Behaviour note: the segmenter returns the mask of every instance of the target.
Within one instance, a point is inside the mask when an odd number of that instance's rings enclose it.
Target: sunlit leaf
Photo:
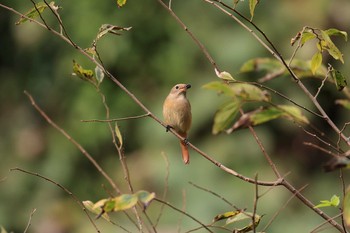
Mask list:
[[[259,2],[259,0],[249,0],[249,6],[251,18],[251,20],[253,19],[256,6]]]
[[[229,73],[225,71],[221,72],[218,74],[218,76],[219,78],[227,81],[233,81],[235,80],[230,73]]]
[[[339,99],[335,101],[335,103],[340,105],[349,110],[350,110],[350,101],[346,99]]]
[[[135,206],[138,200],[136,195],[128,194],[124,194],[122,195],[121,195],[112,199],[114,202],[114,206],[113,210],[115,211],[126,210],[131,208]]]
[[[333,195],[330,200],[322,200],[321,199],[320,204],[319,204],[313,207],[315,208],[328,207],[336,207],[338,206],[340,202],[340,198],[338,196],[334,195]]]
[[[240,213],[242,212],[237,210],[235,211],[231,211],[216,215],[213,220],[213,222],[215,222],[229,218],[235,216]]]
[[[136,193],[136,197],[137,196],[139,201],[143,204],[144,207],[147,207],[151,201],[155,198],[155,193],[153,192],[151,193],[147,191],[141,190]]]
[[[110,221],[110,219],[106,212],[101,214],[102,210],[102,208],[104,204],[107,200],[108,199],[104,199],[102,200],[101,200],[97,203],[94,204],[94,203],[88,200],[87,201],[83,201],[83,204],[87,210],[97,215],[101,215],[104,219],[108,221]]]
[[[342,36],[346,42],[347,40],[347,32],[338,30],[339,29],[332,28],[325,30],[325,31],[328,36]]]
[[[343,55],[333,42],[329,36],[326,32],[326,31],[321,30],[321,32],[324,44],[323,42],[322,44],[323,48],[327,50],[328,52],[334,59],[339,60],[344,64]]]
[[[257,227],[262,217],[256,214],[254,216],[254,223],[251,221],[253,218],[253,213],[240,211],[236,210],[238,211],[232,211],[223,213],[216,216],[214,218],[213,222],[216,222],[222,220],[226,220],[225,225],[241,222],[244,220],[250,220],[248,224],[243,227],[239,229],[235,229],[234,232],[239,233],[243,233],[248,232],[252,230]]]
[[[126,4],[126,0],[117,0],[117,3],[118,7],[122,7]]]
[[[123,145],[123,138],[117,123],[115,125],[115,133],[119,143],[118,143],[121,148]]]
[[[230,88],[229,84],[227,84],[223,82],[218,81],[214,81],[209,83],[208,83],[202,86],[204,88],[209,90],[213,90],[218,92],[219,94],[223,94],[227,96],[234,97],[235,95],[235,94],[231,88]]]
[[[212,132],[213,134],[217,134],[226,129],[233,121],[238,112],[241,103],[232,99],[228,102],[223,105],[216,113],[214,117],[214,122]]]
[[[73,60],[73,75],[74,75],[82,79],[82,80],[91,82],[95,84],[96,84],[96,80],[94,79],[94,75],[92,70],[89,70],[85,69]]]
[[[39,15],[40,14],[44,12],[44,10],[49,6],[44,2],[40,2],[34,5],[36,6],[32,8],[27,12],[24,15],[30,19],[34,19],[38,17]],[[20,18],[15,24],[18,25],[28,21],[28,19],[22,16]],[[50,2],[49,5],[53,7],[54,6],[54,2]]]
[[[313,33],[308,31],[304,31],[301,36],[301,46],[303,46],[306,42],[315,38],[316,38],[316,37],[315,33]]]
[[[318,52],[316,52],[313,56],[311,60],[311,69],[313,76],[321,65],[322,63],[322,54],[319,50]]]
[[[310,68],[311,66],[310,61],[308,61],[297,59],[293,59],[293,60],[290,66],[295,74],[296,74],[298,78],[311,78],[309,77],[317,78],[321,78],[323,79],[327,73],[327,67],[326,67],[321,63],[320,67],[315,71],[315,74],[313,74]]]
[[[0,231],[1,229],[0,233],[7,233],[6,229],[5,228],[1,226]]]
[[[350,227],[350,188],[348,187],[345,193],[345,194],[343,202],[343,216],[345,223],[348,226],[346,227]]]
[[[344,88],[345,87],[347,86],[347,82],[345,76],[339,71],[333,68],[332,67],[331,74],[331,75],[335,83],[336,87],[338,91],[342,91]]]

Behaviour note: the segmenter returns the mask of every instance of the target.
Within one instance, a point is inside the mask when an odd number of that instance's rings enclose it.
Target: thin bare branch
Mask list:
[[[83,203],[70,191],[62,185],[55,181],[51,179],[37,173],[31,172],[17,167],[15,168],[11,168],[10,171],[17,171],[28,174],[34,176],[38,177],[51,183],[57,186],[61,189],[71,197],[73,198],[76,203],[80,206],[86,215],[90,222],[93,226],[95,228],[96,232],[100,233],[100,231],[96,225],[93,220],[88,213]]]
[[[29,98],[30,101],[33,106],[46,121],[57,130],[62,134],[75,146],[76,146],[79,151],[85,156],[106,179],[118,194],[122,194],[120,190],[116,184],[111,178],[100,166],[92,156],[74,139],[64,130],[57,125],[41,108],[37,105],[33,97],[26,91],[24,91],[25,95]]]
[[[146,114],[144,114],[136,116],[127,117],[111,119],[102,120],[98,119],[85,120],[81,120],[81,122],[99,122],[103,123],[108,122],[114,122],[130,120],[143,118],[148,117],[151,115],[148,113]]]
[[[32,218],[34,214],[36,211],[35,207],[30,214],[28,222],[26,227],[24,231],[24,233],[28,233],[27,232],[29,229],[31,225]]]
[[[197,219],[195,218],[191,215],[180,209],[179,209],[168,202],[162,200],[157,198],[154,199],[154,200],[160,203],[164,204],[174,210],[184,215],[185,216],[186,216],[196,222],[209,232],[213,232],[212,233],[214,232],[212,231],[203,223]]]

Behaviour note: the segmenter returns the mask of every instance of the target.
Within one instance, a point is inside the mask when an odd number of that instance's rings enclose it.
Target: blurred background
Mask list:
[[[30,22],[15,26],[18,16],[0,7],[1,52],[0,57],[0,177],[8,177],[0,185],[0,225],[9,231],[22,232],[25,228],[32,210],[37,209],[31,220],[32,225],[29,232],[95,232],[82,210],[69,196],[56,186],[35,177],[16,172],[9,172],[9,168],[18,167],[41,174],[66,187],[81,200],[95,201],[110,196],[103,186],[111,190],[107,182],[75,146],[49,125],[34,109],[22,91],[27,90],[48,115],[86,149],[125,193],[129,192],[124,177],[123,171],[107,125],[103,123],[81,123],[87,119],[105,119],[105,112],[100,96],[92,86],[71,75],[73,58],[86,69],[95,69],[94,65],[78,52],[51,33]],[[162,103],[172,86],[177,83],[189,83],[193,86],[187,93],[192,105],[193,125],[188,137],[191,142],[220,162],[242,174],[253,178],[257,173],[260,180],[273,181],[275,177],[249,130],[240,130],[230,135],[211,135],[213,115],[224,99],[211,91],[201,88],[204,84],[217,79],[212,66],[188,35],[166,11],[154,0],[130,1],[121,9],[112,1],[56,1],[62,7],[60,14],[70,36],[79,46],[86,48],[90,46],[102,24],[110,24],[133,28],[121,36],[108,35],[100,40],[98,46],[99,52],[107,68],[158,117],[162,118]],[[191,150],[191,163],[186,166],[182,163],[178,140],[157,123],[148,118],[119,122],[124,141],[125,155],[134,189],[154,192],[161,198],[166,185],[167,167],[162,153],[169,159],[168,195],[165,199],[180,209],[184,206],[187,212],[208,225],[216,215],[233,209],[220,199],[189,184],[191,182],[220,194],[236,206],[252,211],[256,187],[225,173]],[[334,194],[341,195],[341,185],[338,172],[326,173],[322,172],[322,164],[330,158],[319,151],[303,145],[305,141],[316,143],[315,139],[305,134],[296,124],[281,119],[256,128],[258,135],[282,174],[290,173],[287,179],[298,188],[309,185],[302,193],[315,203],[329,198]],[[251,35],[230,18],[211,5],[202,1],[172,1],[172,8],[209,51],[220,68],[240,78],[239,69],[244,62],[255,57],[272,57]],[[305,25],[322,29],[335,28],[349,32],[350,12],[350,2],[346,0],[304,0],[282,1],[260,1],[255,13],[254,20],[286,58],[291,57],[294,47],[290,47],[290,41]],[[324,220],[302,204],[299,200],[293,199],[268,228],[267,232],[309,232]],[[145,114],[122,90],[106,78],[101,85],[113,118]],[[264,216],[259,227],[263,228],[277,211],[288,201],[292,194],[281,187],[276,187],[259,199],[257,213]],[[319,97],[321,104],[340,127],[349,120],[349,112],[334,104],[334,100],[343,96],[331,85],[326,85]],[[166,207],[158,227],[159,232],[177,232],[179,220],[183,231],[198,227],[197,223]],[[267,84],[304,106],[314,110],[312,104],[290,79],[276,79]],[[15,0],[1,0],[3,4],[24,13],[33,7],[31,1]],[[312,123],[336,142],[337,136],[322,121],[309,114],[305,113]],[[132,232],[138,231],[122,213],[112,213],[114,220]],[[102,232],[124,232],[100,218],[96,223]],[[307,43],[296,57],[303,59],[310,59],[316,47]],[[325,56],[324,64],[330,63],[345,74],[349,74],[350,68]],[[344,54],[345,64],[349,62],[349,46],[340,38],[336,43]],[[152,219],[156,219],[161,204],[153,202],[148,211]],[[239,2],[238,10],[249,17],[248,0]],[[54,17],[48,11],[43,14],[51,26],[58,28]],[[314,90],[320,83],[314,80],[306,80],[305,84]],[[340,212],[335,208],[324,208],[326,213],[333,216]],[[257,81],[258,77],[244,75],[241,80]],[[277,103],[288,103],[273,95]],[[259,187],[259,193],[263,193],[268,188]],[[334,232],[333,228],[322,232]],[[345,171],[345,180],[349,177]]]

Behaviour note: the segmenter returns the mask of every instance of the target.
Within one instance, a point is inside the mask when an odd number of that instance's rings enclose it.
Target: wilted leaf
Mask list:
[[[118,143],[121,148],[123,144],[123,139],[117,123],[116,121],[115,128],[115,133],[117,137],[119,143]]]
[[[97,84],[95,78],[94,80],[94,75],[92,70],[89,70],[85,69],[73,60],[73,75],[75,75],[82,79],[82,80],[91,82],[95,84]]]
[[[102,69],[98,66],[96,66],[95,69],[95,74],[98,84],[101,84],[104,78],[104,73]]]
[[[220,94],[225,94],[226,96],[233,97],[235,96],[235,94],[231,88],[230,88],[229,84],[227,84],[223,82],[218,81],[214,81],[209,83],[208,83],[202,86],[204,88],[209,90],[213,90],[216,91]]]
[[[126,0],[117,0],[117,3],[118,7],[122,7],[126,4]]]
[[[349,110],[350,110],[350,101],[346,99],[339,99],[335,101],[335,103],[340,105]]]
[[[338,196],[334,195],[333,195],[330,200],[322,200],[321,199],[320,204],[317,205],[313,208],[329,207],[336,207],[338,206],[340,202],[340,198]]]
[[[347,40],[347,32],[338,30],[339,29],[332,28],[325,30],[325,31],[328,36],[342,36],[346,42]]]
[[[316,37],[315,33],[310,32],[308,31],[304,31],[301,36],[301,46],[302,46],[308,41],[312,39],[316,38]]]
[[[238,112],[241,103],[232,99],[228,102],[223,105],[216,113],[214,117],[214,122],[212,132],[213,134],[217,134],[222,131],[226,129],[233,121],[235,117]]]
[[[331,75],[335,83],[336,87],[338,91],[342,91],[344,88],[345,87],[347,86],[347,82],[345,76],[339,71],[333,68],[332,67],[331,74]]]
[[[155,194],[154,192],[150,193],[148,191],[140,190],[142,191],[138,191],[136,194],[138,198],[138,200],[142,203],[144,207],[147,207],[151,201],[155,198]]]
[[[311,70],[313,75],[315,75],[316,72],[321,65],[322,63],[322,54],[319,50],[318,52],[316,52],[313,56],[311,60]]]
[[[339,60],[344,64],[343,55],[330,38],[326,31],[321,30],[321,32],[323,40],[321,44],[322,44],[323,49],[326,49],[328,52],[334,59]]]
[[[40,14],[48,7],[47,4],[44,2],[40,2],[34,5],[36,6],[32,8],[26,13],[24,15],[30,19],[34,19],[39,16],[39,12]],[[18,25],[21,24],[27,21],[28,21],[28,19],[24,17],[21,16],[19,20],[14,24]],[[50,2],[49,4],[50,6],[54,6],[54,2]]]
[[[96,39],[97,40],[98,40],[104,36],[108,33],[114,34],[117,35],[121,35],[121,32],[124,31],[128,31],[132,28],[130,27],[127,28],[123,27],[117,26],[109,24],[103,24],[99,29]]]
[[[348,187],[345,193],[344,199],[343,202],[343,216],[345,223],[349,228],[350,226],[350,188]]]
[[[259,0],[249,0],[249,7],[251,16],[251,20],[253,19],[256,5],[259,3]]]

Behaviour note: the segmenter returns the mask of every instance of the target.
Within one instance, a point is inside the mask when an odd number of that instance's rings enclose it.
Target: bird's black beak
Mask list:
[[[191,84],[187,84],[186,87],[187,89],[191,88]]]

